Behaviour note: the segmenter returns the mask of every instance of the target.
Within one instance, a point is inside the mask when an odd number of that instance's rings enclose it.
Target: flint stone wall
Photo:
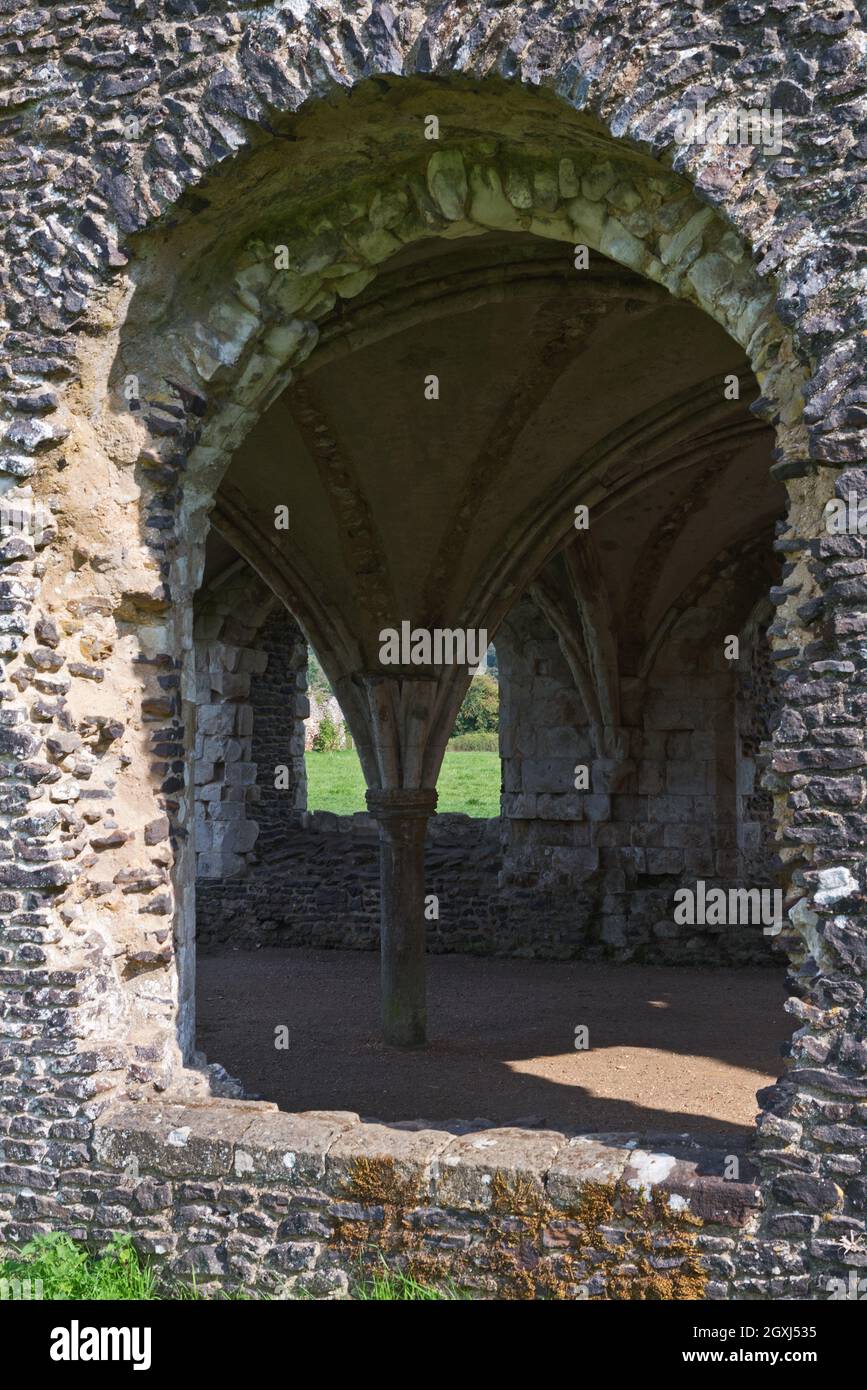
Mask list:
[[[477,105],[486,79],[546,91],[592,118],[595,129],[670,164],[686,178],[766,288],[777,317],[753,356],[767,395],[757,406],[777,427],[776,475],[786,483],[790,509],[776,541],[785,563],[771,633],[785,678],[770,781],[788,874],[795,1036],[788,1073],[768,1096],[759,1129],[764,1248],[774,1281],[796,1286],[813,1269],[813,1290],[864,1265],[867,1056],[864,841],[867,588],[863,537],[826,535],[821,518],[826,501],[865,489],[863,187],[867,149],[863,21],[851,0],[795,0],[779,6],[610,3],[585,14],[571,6],[370,4],[283,8],[147,1],[132,8],[90,3],[22,11],[14,0],[1,0],[7,102],[0,132],[12,152],[1,167],[6,311],[2,530],[5,618],[0,643],[15,680],[4,684],[0,967],[3,990],[1,1215],[38,1195],[59,1225],[70,1220],[53,1195],[96,1173],[87,1139],[106,1096],[164,1086],[189,1060],[192,972],[181,675],[189,645],[189,585],[173,548],[193,442],[214,423],[216,390],[203,376],[177,397],[150,387],[140,423],[146,442],[104,402],[125,301],[130,236],[156,224],[167,241],[185,189],[220,184],[218,165],[265,137],[282,114],[374,77],[380,87],[420,74],[442,92],[457,73]],[[785,114],[785,150],[674,147],[671,134],[688,96],[719,92],[727,107],[777,105]],[[691,221],[693,276],[710,311],[720,314],[725,291],[709,282],[718,262]],[[618,230],[606,211],[605,245],[651,269],[654,257]],[[218,360],[227,340],[204,323],[201,361]],[[185,516],[205,514],[211,498],[200,472]],[[807,383],[787,395],[794,340]],[[240,399],[219,446],[234,447]],[[132,99],[141,138],[123,132]],[[9,520],[18,508],[31,518],[23,533]],[[678,292],[689,264],[668,274]]]
[[[104,1113],[95,1129],[93,1162],[86,1171],[67,1173],[54,1197],[21,1197],[9,1233],[17,1243],[44,1229],[62,1205],[64,1222],[81,1236],[99,1241],[116,1229],[129,1232],[166,1275],[182,1279],[195,1275],[199,1288],[258,1288],[283,1297],[306,1291],[320,1297],[341,1297],[357,1274],[359,1248],[384,1246],[399,1260],[435,1260],[440,1272],[489,1296],[515,1295],[514,1278],[497,1272],[505,1254],[530,1273],[524,1297],[555,1287],[559,1297],[606,1297],[619,1276],[630,1289],[637,1263],[667,1281],[694,1260],[701,1294],[713,1300],[793,1289],[774,1280],[773,1262],[754,1242],[759,1200],[754,1167],[724,1141],[717,1145],[653,1136],[582,1136],[493,1126],[481,1120],[428,1129],[423,1122],[389,1125],[366,1123],[350,1112],[281,1113],[267,1104],[227,1100],[199,1105],[168,1104],[126,1105]],[[577,1213],[620,1183],[626,1200],[599,1228]],[[649,1223],[650,1255],[628,1201],[641,1191],[657,1201]],[[498,1180],[513,1192],[513,1211],[497,1195]],[[737,1156],[738,1178],[724,1178]],[[735,1272],[735,1248],[741,1249],[741,1273]],[[400,1193],[401,1211],[388,1210]],[[686,1249],[674,1228],[687,1232]]]

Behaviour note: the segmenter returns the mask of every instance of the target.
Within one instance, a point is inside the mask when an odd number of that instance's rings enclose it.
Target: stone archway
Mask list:
[[[196,226],[195,273],[172,287],[168,319],[158,311],[164,358],[160,378],[186,394],[202,418],[183,427],[168,398],[147,392],[156,363],[137,357],[137,343],[151,344],[150,330],[138,320],[134,298],[114,368],[115,381],[133,380],[148,405],[138,415],[154,429],[162,411],[179,429],[193,426],[177,525],[188,540],[202,535],[210,499],[219,491],[212,519],[297,614],[320,654],[350,720],[383,831],[383,871],[397,876],[384,898],[384,993],[388,1037],[412,1044],[425,1035],[420,925],[412,943],[402,938],[402,922],[421,921],[423,824],[435,805],[431,795],[446,740],[468,679],[466,670],[385,677],[378,660],[378,634],[394,622],[395,604],[419,622],[474,630],[484,624],[493,631],[510,601],[550,554],[553,536],[569,525],[578,478],[582,499],[602,512],[624,486],[618,460],[641,437],[664,453],[680,437],[697,427],[695,395],[632,426],[629,446],[614,432],[594,453],[551,481],[529,510],[515,510],[499,531],[472,535],[467,520],[479,479],[471,487],[450,544],[430,557],[427,589],[388,595],[386,550],[394,550],[395,539],[321,433],[314,409],[307,424],[321,477],[342,501],[333,519],[353,539],[351,556],[325,579],[293,538],[273,529],[283,494],[263,485],[257,510],[249,508],[230,473],[220,482],[236,444],[306,363],[317,364],[318,320],[332,311],[337,295],[362,296],[358,330],[350,324],[330,333],[325,356],[405,327],[407,310],[388,304],[368,328],[370,298],[364,294],[378,262],[435,234],[449,240],[490,230],[527,233],[589,249],[600,249],[704,308],[750,351],[768,397],[777,397],[780,444],[794,434],[800,377],[766,291],[756,279],[741,247],[677,182],[657,179],[653,166],[633,169],[600,163],[578,140],[574,158],[503,152],[499,164],[473,149],[436,151],[365,193],[363,180],[353,198],[308,208],[293,238],[272,244],[240,239],[233,227],[228,269],[221,219]],[[641,279],[590,275],[584,320],[618,302],[627,309],[646,298]],[[486,565],[469,571],[434,616],[446,579],[459,573],[471,539],[488,550]],[[733,413],[714,382],[699,403],[709,430]],[[527,413],[507,420],[487,462],[486,487]],[[205,320],[185,318],[185,301],[207,277],[213,304]],[[533,385],[537,392],[556,389],[558,369]],[[137,291],[148,315],[153,315],[147,276]],[[184,572],[172,581],[173,592],[189,578],[191,556],[183,556]],[[303,416],[303,384],[292,386]],[[170,426],[166,453],[175,449],[176,430]],[[675,457],[664,469],[685,466]]]
[[[235,242],[195,265],[209,283],[212,317],[188,346],[172,327],[201,285],[181,272],[202,248],[192,215],[220,180],[205,173],[242,146],[240,189],[270,194],[292,162],[276,159],[262,134],[313,95],[325,99],[297,117],[329,120],[329,97],[346,84],[374,103],[417,73],[467,77],[455,98],[475,105],[481,74],[500,73],[506,116],[516,73],[537,106],[537,140],[577,107],[587,111],[588,180],[618,146],[640,161],[667,149],[684,190],[676,225],[663,228],[615,182],[591,198],[579,164],[506,158],[474,146],[468,162],[457,139],[423,164],[417,236],[471,229],[513,212],[522,229],[586,245],[703,304],[753,356],[765,410],[777,427],[777,473],[788,486],[787,562],[773,631],[785,680],[773,786],[792,888],[793,956],[801,972],[797,1065],[777,1090],[761,1123],[770,1175],[802,1151],[805,1175],[769,1178],[769,1228],[785,1239],[811,1238],[813,1213],[848,1213],[810,1251],[817,1261],[838,1259],[846,1221],[861,1199],[840,1135],[819,1122],[831,1105],[851,1116],[860,1096],[862,954],[858,910],[863,858],[858,789],[860,695],[857,656],[861,592],[839,563],[860,556],[860,539],[822,535],[822,504],[860,486],[861,421],[856,268],[832,178],[820,184],[809,218],[793,193],[769,198],[776,156],[671,146],[678,106],[715,66],[711,43],[674,79],[653,32],[642,69],[624,60],[630,37],[604,14],[579,21],[520,7],[467,7],[458,19],[376,7],[315,34],[293,16],[224,33],[226,57],[209,76],[185,75],[209,119],[198,119],[171,90],[140,99],[146,146],[112,163],[110,144],[79,165],[66,158],[74,118],[49,104],[33,143],[47,168],[61,167],[77,207],[48,217],[36,236],[19,223],[12,233],[25,248],[11,288],[12,368],[25,388],[12,398],[3,506],[4,558],[13,568],[4,641],[15,687],[4,740],[15,857],[3,874],[12,941],[31,930],[53,960],[85,983],[70,1036],[113,1040],[90,1061],[119,1084],[164,1083],[182,1059],[174,1034],[187,948],[182,925],[175,937],[177,972],[163,917],[182,912],[190,861],[183,801],[184,735],[181,708],[192,593],[209,509],[223,464],[270,396],[312,351],[316,318],[333,291],[299,283],[261,320],[230,287]],[[298,280],[324,278],[351,293],[394,248],[389,238],[407,211],[379,171],[354,250],[351,216],[336,248],[308,234],[286,238]],[[461,685],[454,680],[424,694],[418,721],[433,730],[427,766],[384,735],[386,705],[354,693],[372,784],[425,812],[441,732]],[[371,658],[316,600],[306,575],[255,541],[311,631],[330,631],[335,673],[371,672]],[[120,239],[163,216],[142,258],[177,256],[171,312],[137,270],[127,277]],[[546,556],[544,508],[537,533],[476,584],[472,603],[483,613],[490,591],[505,589],[518,551],[529,575]],[[712,22],[713,39],[749,49],[734,20],[721,12]],[[832,25],[844,48],[858,33],[854,11],[844,7]],[[729,99],[754,106],[765,92],[727,76]],[[416,143],[428,90],[421,78],[408,99]],[[126,864],[106,879],[97,866],[123,844]],[[111,102],[121,95],[105,77],[84,98]],[[780,82],[796,130],[801,100]],[[798,87],[807,103],[835,134],[819,99]],[[810,38],[823,51],[832,38],[817,20]],[[62,404],[48,382],[73,374]],[[89,334],[86,354],[73,347],[72,327]],[[155,827],[167,813],[174,825],[170,842]],[[827,255],[821,238],[835,232],[840,252]],[[855,147],[844,130],[838,140],[842,159]],[[773,272],[783,329],[766,276]],[[179,198],[184,184],[197,186],[185,207]],[[779,59],[795,40],[779,34]],[[762,258],[759,276],[744,249]]]

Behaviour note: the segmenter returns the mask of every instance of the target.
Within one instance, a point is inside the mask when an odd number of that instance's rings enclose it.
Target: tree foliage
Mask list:
[[[341,746],[340,732],[329,712],[324,712],[317,731],[312,740],[312,750],[320,752],[332,752],[338,750]]]
[[[454,735],[497,731],[499,724],[499,687],[497,681],[489,675],[481,675],[474,678],[466,694],[454,726]]]

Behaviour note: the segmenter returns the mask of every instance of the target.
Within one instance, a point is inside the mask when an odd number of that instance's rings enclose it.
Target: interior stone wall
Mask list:
[[[200,947],[203,951],[266,946],[314,946],[323,948],[378,949],[380,926],[380,872],[376,821],[365,812],[343,817],[326,812],[304,812],[280,829],[279,845],[241,875],[197,882],[197,904]],[[499,822],[447,814],[433,818],[425,849],[426,891],[438,897],[438,917],[427,924],[428,950],[547,955],[557,935],[556,922],[541,930],[537,919],[540,906],[557,907],[547,894],[531,893],[512,899],[499,891],[500,831]]]
[[[751,642],[736,663],[727,664],[714,640],[718,617],[712,595],[680,617],[644,680],[624,682],[628,724],[625,756],[615,764],[595,753],[588,721],[557,637],[529,597],[516,606],[498,637],[503,698],[502,720],[504,848],[501,884],[586,895],[577,913],[586,921],[583,950],[622,959],[741,962],[770,960],[771,948],[759,925],[677,925],[673,919],[675,889],[704,881],[708,887],[768,887],[775,883],[775,851],[764,822],[757,822],[750,855],[741,851],[736,778],[754,790],[761,747],[757,732],[768,738],[773,695],[768,662]],[[590,794],[574,791],[574,773],[580,765],[590,770]],[[736,701],[753,739],[740,739],[735,721]],[[754,815],[767,815],[766,803],[759,803]]]
[[[736,691],[737,776],[737,843],[740,872],[743,879],[758,884],[767,880],[769,868],[777,859],[772,795],[762,786],[761,773],[779,713],[779,688],[774,673],[770,643],[767,631],[772,619],[770,605],[764,599],[747,624],[743,636],[739,678]]]
[[[757,759],[769,734],[774,693],[767,648],[757,630],[747,635],[741,657],[731,669],[700,673],[715,612],[711,600],[672,632],[671,642],[694,644],[694,665],[662,654],[633,713],[632,771],[617,791],[605,791],[611,768],[595,756],[585,710],[556,636],[531,598],[523,598],[498,635],[501,699],[502,821],[439,814],[432,822],[426,856],[427,887],[438,899],[438,917],[428,924],[428,949],[556,958],[609,958],[666,964],[771,962],[772,944],[757,925],[676,925],[673,892],[702,878],[709,886],[761,887],[774,883],[769,807],[758,786]],[[302,635],[284,608],[277,606],[252,636],[243,628],[250,675],[241,680],[255,781],[246,794],[245,816],[258,827],[254,844],[245,856],[201,853],[197,890],[198,940],[201,948],[304,945],[376,949],[379,937],[379,871],[375,822],[367,815],[304,814],[303,720],[306,649]],[[274,768],[290,759],[286,749],[295,749],[288,788],[274,789]],[[574,790],[575,767],[592,768],[591,792]],[[210,756],[195,782],[213,792],[213,760]],[[229,687],[227,720],[237,720],[238,680]],[[232,594],[219,600],[228,609],[237,606]],[[214,722],[214,706],[207,704],[204,717]]]
[[[252,757],[256,772],[254,788],[255,817],[259,830],[254,857],[260,862],[270,861],[279,854],[286,832],[297,823],[299,813],[307,808],[307,787],[304,754],[304,721],[309,712],[307,689],[307,642],[298,625],[282,605],[277,605],[267,617],[257,637],[256,649],[266,656],[266,664],[251,680],[250,700],[253,718]]]
[[[306,804],[303,720],[308,711],[306,695],[306,641],[293,619],[247,565],[240,565],[213,587],[204,589],[197,600],[195,625],[196,691],[193,763],[197,879],[205,881],[244,874],[279,849],[281,828]]]

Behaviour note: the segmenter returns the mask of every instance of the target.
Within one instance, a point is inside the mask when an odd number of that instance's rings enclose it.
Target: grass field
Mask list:
[[[499,755],[494,752],[446,752],[438,783],[438,812],[459,812],[473,816],[491,818],[499,814],[501,772]],[[364,778],[355,749],[334,752],[307,752],[305,756],[308,784],[308,810],[324,810],[346,815],[366,809]]]

